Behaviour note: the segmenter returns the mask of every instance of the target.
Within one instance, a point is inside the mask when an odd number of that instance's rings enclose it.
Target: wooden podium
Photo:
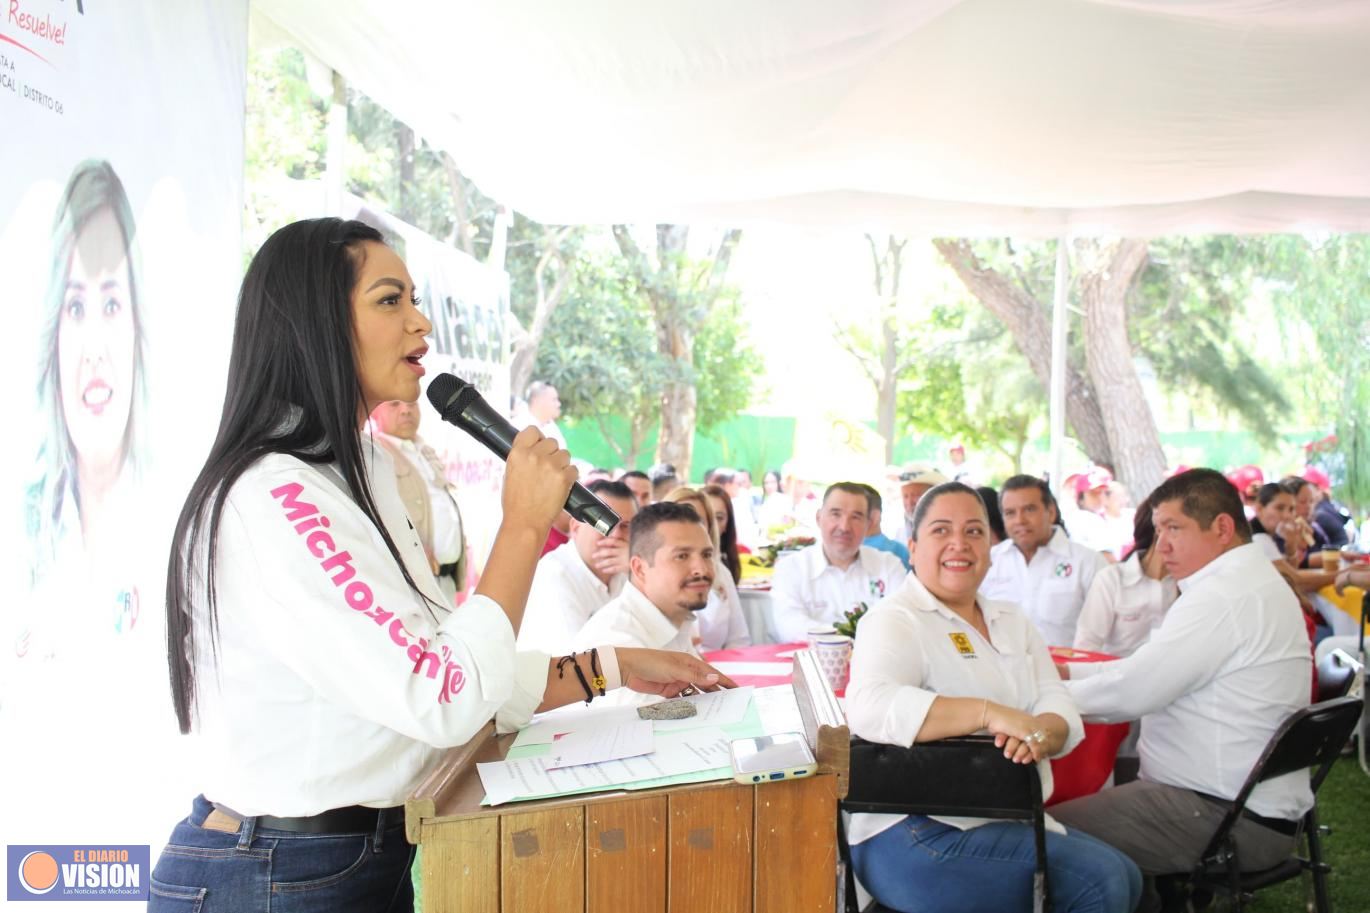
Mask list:
[[[514,735],[495,736],[491,723],[465,745],[450,751],[405,804],[408,840],[421,847],[422,913],[600,913],[751,913],[834,913],[838,896],[836,823],[837,803],[847,792],[849,733],[840,707],[811,653],[795,653],[793,688],[808,739],[819,763],[817,773],[805,779],[746,786],[727,780],[635,791],[620,790],[482,807],[483,791],[475,763],[504,759]]]

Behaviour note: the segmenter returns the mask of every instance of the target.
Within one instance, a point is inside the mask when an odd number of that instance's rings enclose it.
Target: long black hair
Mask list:
[[[724,488],[716,484],[710,484],[703,488],[704,495],[719,498],[724,503],[727,519],[727,529],[720,532],[720,557],[734,580],[735,584],[741,581],[741,567],[738,545],[736,519],[731,500]]]
[[[180,512],[171,546],[166,595],[168,660],[175,707],[181,732],[189,732],[197,696],[195,669],[199,621],[208,624],[208,643],[217,658],[217,606],[215,592],[215,562],[220,518],[229,490],[246,469],[266,454],[285,453],[312,464],[335,463],[359,508],[375,526],[411,589],[418,591],[378,513],[365,473],[359,425],[363,394],[357,368],[351,298],[366,242],[384,243],[380,233],[365,223],[329,218],[296,222],[279,229],[265,242],[248,267],[239,296],[222,413],[216,438]],[[203,597],[205,613],[198,615],[197,599]]]

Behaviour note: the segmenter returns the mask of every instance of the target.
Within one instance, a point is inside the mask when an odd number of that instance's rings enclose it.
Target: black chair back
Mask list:
[[[1027,819],[1041,806],[1041,785],[1036,765],[1015,764],[1005,758],[989,736],[966,736],[916,744],[912,747],[891,746],[853,738],[851,747],[849,792],[842,804],[847,811],[863,812]]]
[[[1255,767],[1239,799],[1244,802],[1247,794],[1257,783],[1300,770],[1329,767],[1346,744],[1360,717],[1362,702],[1357,698],[1343,697],[1309,706],[1289,717],[1276,733]]]
[[[887,745],[853,738],[850,744],[850,776],[848,792],[840,807],[849,812],[1020,819],[1030,821],[1034,832],[1036,863],[1033,881],[1033,913],[1043,913],[1050,909],[1044,815],[1040,777],[1035,764],[1016,764],[1004,757],[1002,749],[995,747],[993,736],[966,736],[921,743],[908,747]],[[856,910],[856,893],[846,838],[838,820],[841,857],[846,867],[845,909],[851,913]]]

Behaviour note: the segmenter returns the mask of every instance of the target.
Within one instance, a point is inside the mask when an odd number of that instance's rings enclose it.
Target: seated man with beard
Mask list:
[[[697,628],[695,614],[706,606],[715,576],[715,551],[707,530],[696,509],[685,503],[659,502],[642,509],[633,519],[629,544],[629,577],[621,593],[592,615],[574,639],[571,647],[584,643],[630,647],[644,647],[698,654],[692,642]]]

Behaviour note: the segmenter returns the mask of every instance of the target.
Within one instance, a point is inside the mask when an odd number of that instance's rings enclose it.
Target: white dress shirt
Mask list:
[[[1066,721],[1069,733],[1062,754],[1070,752],[1083,738],[1083,723],[1057,672],[1045,643],[1025,615],[1014,604],[980,597],[978,601],[991,638],[987,641],[976,629],[934,597],[915,576],[909,575],[891,596],[878,603],[859,622],[846,695],[846,712],[852,734],[870,741],[911,747],[938,695],[986,699],[1033,714],[1056,713]],[[898,815],[853,814],[849,837],[852,844],[866,840],[907,817]],[[989,822],[988,818],[937,817],[939,821],[964,829]],[[1049,761],[1038,763],[1044,799],[1050,796],[1053,784]]]
[[[448,608],[400,499],[389,454],[363,440],[362,446],[375,505],[410,575],[428,602],[409,588],[378,531],[342,487],[341,477],[329,466],[315,466],[283,454],[266,455],[242,474],[229,491],[219,529],[216,577],[219,646],[217,663],[210,655],[207,635],[198,639],[200,786],[205,796],[247,815],[306,816],[349,805],[384,807],[402,804],[444,749],[466,742],[493,716],[504,730],[524,724],[542,699],[549,664],[545,654],[515,654],[514,633],[503,610],[487,597],[475,596],[457,608]]]
[[[868,608],[893,591],[908,574],[898,556],[862,545],[856,558],[845,570],[829,563],[819,542],[776,562],[773,574],[771,594],[774,625],[781,642],[805,641],[810,627],[830,625],[843,619],[846,612],[864,603]]]
[[[1270,562],[1282,560],[1287,557],[1270,534],[1262,532],[1253,534],[1252,542]]]
[[[1096,551],[1070,539],[1058,527],[1046,545],[1038,548],[1029,563],[1011,539],[1002,541],[991,549],[991,568],[979,591],[988,597],[1013,602],[1019,605],[1033,622],[1049,645],[1066,646],[1074,644],[1076,621],[1095,575],[1108,562]]]
[[[594,613],[603,607],[623,590],[626,574],[615,575],[607,585],[598,578],[581,557],[573,541],[542,556],[537,565],[517,639],[518,649],[539,651],[554,656],[570,654],[575,636]]]
[[[1078,619],[1074,643],[1076,649],[1107,653],[1120,657],[1128,656],[1148,639],[1153,629],[1160,624],[1165,612],[1178,596],[1178,589],[1174,580],[1168,576],[1158,580],[1149,577],[1142,568],[1140,554],[1134,552],[1125,562],[1106,566],[1096,574]]]
[[[699,650],[704,651],[742,647],[751,645],[751,637],[737,588],[730,572],[720,560],[715,561],[715,581],[706,606],[696,616],[698,623],[698,633],[701,640]]]
[[[1178,583],[1181,594],[1147,642],[1128,658],[1106,663],[1071,663],[1068,686],[1083,714],[1109,721],[1144,720],[1138,746],[1141,779],[1187,788],[1227,799],[1234,798],[1276,729],[1292,714],[1308,705],[1311,679],[1310,647],[1300,607],[1292,590],[1255,544],[1246,544],[1226,552]],[[1294,820],[1313,804],[1307,770],[1271,779],[1255,787],[1247,804],[1257,815]]]
[[[579,651],[606,645],[667,650],[700,656],[693,642],[697,627],[695,619],[691,617],[678,627],[630,581],[624,585],[621,593],[590,618],[573,640],[573,647]]]

